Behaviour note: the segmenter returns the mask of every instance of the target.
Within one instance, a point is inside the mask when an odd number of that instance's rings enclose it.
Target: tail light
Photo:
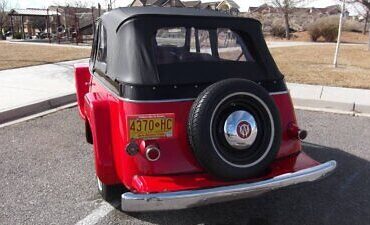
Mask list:
[[[153,145],[150,145],[145,148],[145,155],[148,161],[157,161],[160,157],[160,150],[157,146]]]
[[[307,136],[307,131],[299,128],[296,123],[295,125],[295,123],[293,123],[293,122],[288,125],[288,133],[290,137],[299,139],[300,140],[304,140]]]
[[[139,148],[138,144],[134,142],[129,142],[131,143],[127,144],[126,149],[127,154],[131,156],[133,156],[135,155],[139,152]]]

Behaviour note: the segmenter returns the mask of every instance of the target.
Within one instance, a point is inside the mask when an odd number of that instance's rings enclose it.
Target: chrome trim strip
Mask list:
[[[288,91],[281,91],[277,92],[271,92],[269,93],[271,96],[276,95],[288,94],[290,92]]]
[[[133,100],[126,98],[119,97],[117,96],[119,99],[127,102],[142,103],[158,103],[175,102],[189,101],[193,101],[197,98],[191,98],[175,99],[169,99],[153,100]]]
[[[220,202],[252,197],[280,188],[305,182],[311,182],[319,179],[327,175],[335,169],[337,164],[336,161],[333,160],[319,165],[292,173],[287,173],[267,180],[250,183],[241,184],[205,189],[173,192],[149,194],[136,194],[129,192],[122,194],[121,199],[121,207],[123,211],[131,212],[150,211],[173,210],[188,208],[198,206]]]
[[[121,97],[109,89],[100,79],[100,78],[93,74],[91,75],[96,78],[95,80],[99,82],[99,84],[103,86],[113,95],[120,100],[128,102],[139,103],[157,103],[176,102],[189,101],[193,101],[197,98],[189,98],[173,99],[169,99],[151,100],[135,100]],[[276,95],[286,94],[290,92],[287,91],[282,91],[278,92],[271,92],[269,93],[271,96]]]

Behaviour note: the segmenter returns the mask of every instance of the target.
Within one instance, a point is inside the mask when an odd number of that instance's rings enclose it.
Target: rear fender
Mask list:
[[[79,112],[80,116],[84,119],[85,119],[84,108],[84,98],[85,94],[89,92],[89,87],[88,83],[90,82],[91,76],[89,71],[88,64],[84,63],[80,63],[82,64],[75,64],[74,67],[74,71],[75,83],[77,99]]]
[[[297,137],[293,137],[289,134],[291,125],[294,124],[298,126],[296,118],[292,101],[289,93],[280,94],[274,95],[272,97],[279,111],[281,123],[282,133],[282,139],[280,149],[277,155],[277,158],[282,158],[296,153],[301,151],[301,142]]]
[[[116,173],[115,168],[112,148],[111,131],[109,105],[108,101],[98,94],[100,93],[89,93],[85,95],[84,108],[84,113],[89,123],[91,130],[93,141],[94,152],[95,158],[95,163],[96,173],[99,178],[103,183],[108,185],[120,183]]]

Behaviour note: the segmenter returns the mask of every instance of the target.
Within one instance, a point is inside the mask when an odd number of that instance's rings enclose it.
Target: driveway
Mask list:
[[[302,127],[309,131],[309,136],[304,145],[304,150],[316,159],[323,162],[332,159],[338,160],[338,167],[335,173],[321,181],[275,191],[256,198],[242,200],[192,209],[176,211],[149,213],[125,213],[113,207],[119,207],[119,203],[115,202],[109,204],[103,201],[97,193],[95,181],[92,146],[84,142],[84,127],[75,107],[29,121],[6,127],[0,129],[0,224],[77,224],[141,224],[247,224],[251,225],[294,224],[316,225],[349,224],[369,224],[370,218],[370,178],[370,156],[369,152],[370,140],[370,118],[317,112],[298,111],[298,118]]]

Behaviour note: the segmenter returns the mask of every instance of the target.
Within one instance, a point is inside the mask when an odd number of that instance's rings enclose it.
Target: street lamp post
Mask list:
[[[56,32],[58,41],[58,44],[60,44],[60,34],[59,30],[60,28],[60,24],[59,9],[59,5],[56,9],[57,17],[57,28]]]
[[[368,32],[369,36],[368,43],[368,51],[370,51],[370,29],[369,27]]]
[[[46,19],[47,17],[46,22],[47,36],[50,44],[51,42],[51,32],[50,25],[49,12],[49,8],[47,8],[47,14]]]
[[[345,0],[342,0],[341,13],[340,17],[339,24],[338,34],[336,47],[335,52],[333,64],[335,68],[337,67],[338,63],[338,57],[340,44],[341,38],[342,29],[344,13],[345,11]]]

